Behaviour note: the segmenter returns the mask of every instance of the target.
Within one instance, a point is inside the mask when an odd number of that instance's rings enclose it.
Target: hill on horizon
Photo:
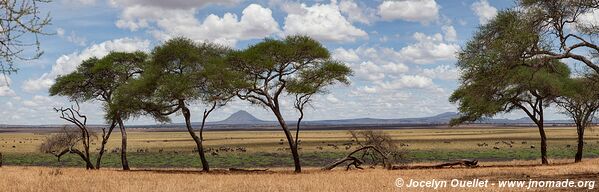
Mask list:
[[[212,124],[261,124],[268,123],[268,121],[264,121],[257,118],[248,112],[244,110],[240,110],[232,114],[227,118],[221,121],[211,122],[209,123]]]

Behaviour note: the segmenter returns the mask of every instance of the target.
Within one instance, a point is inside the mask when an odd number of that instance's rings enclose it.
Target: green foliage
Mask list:
[[[576,124],[578,129],[584,129],[591,123],[597,109],[599,109],[599,77],[596,73],[592,73],[583,77],[573,78],[568,81],[560,97],[556,98],[555,101],[562,109],[564,114],[570,116]]]
[[[459,53],[457,65],[462,72],[460,87],[450,96],[450,101],[459,104],[460,117],[451,121],[453,125],[468,121],[474,121],[484,117],[490,117],[501,112],[510,112],[515,109],[522,109],[529,106],[534,107],[541,103],[546,106],[555,98],[559,96],[570,74],[569,68],[561,62],[527,57],[527,52],[539,44],[539,38],[536,32],[526,21],[522,20],[518,12],[510,11],[503,11],[498,14],[496,18],[480,28],[472,40],[468,42],[464,50]]]
[[[168,115],[176,111],[186,102],[194,102],[199,101],[210,105],[215,102],[222,106],[233,97],[235,84],[239,83],[235,73],[228,71],[223,58],[231,51],[229,48],[209,43],[196,43],[186,38],[174,38],[155,48],[152,52],[150,62],[145,66],[144,71],[140,78],[130,82],[127,86],[121,87],[117,99],[122,107],[127,108],[127,113],[133,116],[147,114],[162,122],[170,121]]]
[[[267,107],[278,107],[278,96],[285,91],[289,94],[298,95],[321,93],[325,91],[325,87],[340,82],[345,84],[349,83],[348,77],[352,74],[351,69],[340,62],[331,59],[329,51],[317,41],[307,36],[295,35],[297,36],[289,36],[281,40],[267,39],[244,50],[234,52],[228,57],[227,61],[232,68],[244,75],[243,79],[245,83],[240,83],[238,96],[251,102],[257,104]]]
[[[147,58],[147,54],[140,52],[127,53],[123,52],[112,52],[100,59],[94,57],[85,60],[78,66],[76,70],[69,74],[57,77],[55,84],[50,87],[49,91],[51,96],[59,95],[68,97],[72,100],[85,102],[95,100],[104,102],[104,106],[106,113],[106,119],[109,120],[113,118],[113,113],[119,109],[119,105],[113,102],[113,97],[119,87],[128,83],[129,79],[135,78],[142,72],[141,69],[146,62]]]

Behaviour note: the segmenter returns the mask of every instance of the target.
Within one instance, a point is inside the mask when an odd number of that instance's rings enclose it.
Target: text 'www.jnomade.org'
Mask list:
[[[590,189],[588,190],[594,189],[595,181],[591,180],[579,180],[579,181],[567,179],[563,180],[535,180],[531,179],[527,180],[508,180],[490,181],[487,179],[479,179],[461,180],[459,179],[443,180],[432,179],[428,180],[421,180],[409,179],[405,180],[401,178],[397,178],[395,181],[395,186],[399,188],[427,188],[431,189],[452,188],[514,188],[529,189],[552,188],[567,188]]]

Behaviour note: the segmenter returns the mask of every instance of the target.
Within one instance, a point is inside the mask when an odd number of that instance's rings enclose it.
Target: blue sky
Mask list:
[[[371,117],[376,118],[398,118],[428,116],[450,111],[456,111],[456,106],[448,102],[447,98],[458,84],[459,71],[455,67],[455,53],[471,36],[478,26],[494,16],[498,10],[513,7],[513,1],[488,1],[484,0],[448,1],[420,0],[394,1],[302,1],[280,0],[247,1],[241,0],[178,0],[168,1],[152,0],[57,0],[44,6],[42,10],[50,12],[54,22],[46,30],[56,34],[42,37],[42,48],[46,53],[38,60],[18,63],[19,72],[10,76],[10,86],[0,85],[0,124],[36,124],[63,123],[51,108],[71,105],[65,98],[48,96],[47,88],[53,84],[54,77],[71,72],[84,59],[94,56],[100,57],[111,51],[149,51],[154,46],[174,36],[185,36],[198,41],[211,41],[240,49],[266,38],[280,38],[290,34],[306,34],[318,39],[330,50],[334,58],[343,61],[355,71],[351,86],[333,86],[328,93],[316,98],[312,108],[305,118],[309,120]],[[221,120],[237,110],[247,110],[262,119],[273,119],[270,112],[257,106],[252,106],[243,101],[236,101],[216,111],[210,120]],[[85,103],[82,109],[89,115],[91,123],[103,123],[100,103]],[[285,117],[295,118],[297,114],[291,109],[290,102],[283,101]],[[128,123],[143,124],[155,123],[150,119],[142,117]],[[204,106],[195,103],[192,108],[197,119]],[[549,118],[565,118],[554,109],[550,109]],[[501,116],[514,118],[523,117],[518,112]],[[172,120],[179,123],[182,118],[176,115]]]

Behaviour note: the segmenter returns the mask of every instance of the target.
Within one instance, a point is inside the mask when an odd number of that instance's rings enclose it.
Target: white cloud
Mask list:
[[[582,14],[577,18],[577,25],[579,25],[581,27],[594,27],[599,26],[599,9],[590,9],[589,11]]]
[[[471,6],[471,8],[474,12],[479,18],[479,23],[483,25],[493,18],[497,15],[497,9],[489,4],[486,0],[479,0],[481,1],[474,2]]]
[[[339,99],[335,97],[336,96],[332,94],[328,94],[326,97],[326,100],[332,103],[339,103],[340,101]]]
[[[365,38],[369,35],[364,31],[354,26],[341,14],[341,11],[335,0],[328,4],[316,4],[312,6],[308,6],[305,4],[301,4],[299,8],[301,10],[295,10],[288,13],[284,23],[284,35],[290,35],[299,34],[308,35],[319,40],[346,42],[352,42],[359,38]]]
[[[353,50],[347,50],[343,48],[336,48],[334,51],[333,49],[332,58],[343,61],[348,62],[356,62],[360,60],[360,58],[357,53]]]
[[[438,19],[439,5],[433,0],[402,0],[400,1],[385,1],[379,5],[378,10],[378,14],[385,20],[394,20],[399,19],[407,21],[418,22],[425,24],[429,23]]]
[[[23,106],[28,107],[32,107],[47,106],[54,105],[57,103],[48,97],[39,95],[35,95],[31,100],[26,100],[22,101]]]
[[[56,31],[58,36],[62,36],[60,37],[64,36],[65,32],[66,31],[62,28],[57,28]]]
[[[459,78],[460,74],[458,69],[454,67],[452,67],[448,65],[440,65],[436,67],[428,69],[423,69],[420,74],[420,75],[431,78],[435,79],[448,80],[456,80]]]
[[[67,37],[63,28],[57,28],[57,35],[62,38],[66,39],[67,41],[81,46],[85,46],[87,41],[85,37],[81,37],[76,35],[74,31],[71,31],[71,32]]]
[[[343,0],[339,2],[339,8],[341,12],[342,13],[347,16],[348,20],[352,22],[358,22],[366,24],[371,24],[372,22],[375,18],[374,10],[362,5],[358,5],[355,1],[349,0]]]
[[[11,83],[12,85],[12,80],[7,76],[4,75],[0,75],[0,97],[9,97],[16,96],[15,92],[10,88]]]
[[[370,61],[366,61],[368,62],[363,62],[357,66],[353,67],[356,73],[356,76],[365,80],[374,81],[378,81],[383,80],[387,76],[396,76],[402,73],[406,73],[409,69],[406,65],[400,63],[396,63],[388,62],[376,64]]]
[[[197,9],[192,7],[184,8],[176,7],[172,9],[167,9],[163,7],[134,4],[130,6],[125,7],[119,19],[116,23],[117,27],[124,28],[134,31],[142,29],[147,29],[151,33],[159,40],[166,40],[176,36],[184,36],[199,41],[212,41],[224,45],[235,46],[236,42],[240,40],[259,39],[280,32],[279,26],[272,16],[272,11],[257,4],[251,4],[244,9],[240,18],[235,13],[225,13],[222,17],[212,14],[208,15],[203,21],[199,21],[195,16]]]
[[[417,42],[401,48],[397,54],[397,57],[403,60],[407,61],[411,63],[422,64],[428,64],[436,61],[445,60],[450,60],[455,59],[456,54],[459,49],[459,45],[453,43],[449,43],[443,42],[443,36],[439,33],[429,36],[419,32],[413,33],[413,37]]]
[[[393,89],[412,88],[430,88],[434,87],[434,83],[433,83],[432,79],[431,79],[427,77],[416,75],[404,75],[399,78],[389,82],[385,82],[380,84],[381,88],[386,89]]]
[[[140,50],[143,51],[149,51],[149,41],[145,40],[128,38],[117,39],[103,42],[102,43],[93,45],[80,52],[75,52],[67,55],[63,55],[57,59],[50,72],[45,73],[38,78],[26,80],[22,85],[22,89],[27,92],[34,92],[49,88],[54,83],[54,79],[60,75],[67,74],[75,70],[78,65],[84,60],[93,57],[102,57],[106,55],[111,51],[118,51],[131,52]]]
[[[448,41],[456,41],[457,39],[457,33],[454,27],[452,26],[443,26],[442,29],[444,35],[444,39]]]

